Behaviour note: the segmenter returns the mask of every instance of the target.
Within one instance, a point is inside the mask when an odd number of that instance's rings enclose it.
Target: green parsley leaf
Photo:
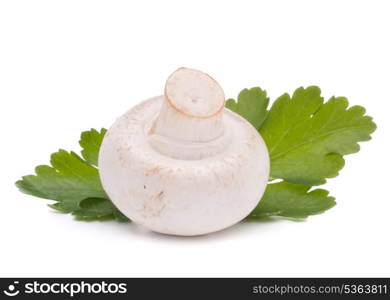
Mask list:
[[[82,156],[85,160],[88,163],[97,166],[98,164],[98,160],[99,150],[103,139],[105,134],[107,131],[106,129],[102,128],[99,133],[96,129],[91,129],[90,131],[86,131],[82,132],[80,141],[79,142],[80,146],[84,149],[81,152]]]
[[[333,97],[324,104],[318,87],[313,86],[306,88],[298,88],[291,97],[287,94],[282,95],[273,104],[260,130],[261,135],[265,141],[269,151],[271,162],[271,177],[283,179],[290,182],[308,185],[317,185],[325,183],[327,178],[335,177],[344,165],[343,155],[354,153],[360,150],[357,142],[370,140],[370,134],[377,128],[370,117],[365,115],[365,109],[360,106],[353,106],[349,108],[347,99],[343,97]]]
[[[307,217],[307,216],[321,213],[333,207],[336,203],[333,197],[328,196],[328,191],[321,189],[317,189],[309,191],[310,187],[308,186],[286,182],[279,182],[268,185],[261,201],[248,217],[248,219],[257,219],[272,216],[278,216],[301,219]]]
[[[116,219],[119,221],[129,221],[127,217],[122,214],[113,204],[109,199],[103,198],[88,198],[80,201],[80,209],[73,211],[72,213],[75,217],[79,219],[87,220],[106,219],[104,220],[112,219]]]
[[[87,198],[108,198],[101,185],[97,169],[87,163],[74,152],[68,152],[64,150],[61,150],[51,155],[51,166],[41,165],[36,168],[36,175],[23,176],[21,180],[15,183],[22,192],[39,197],[58,201],[62,204],[51,206],[65,212],[73,211],[79,209],[80,201]]]
[[[243,117],[253,125],[256,129],[260,128],[267,115],[267,108],[269,101],[266,91],[265,91],[258,87],[248,89],[244,89],[239,93],[237,102],[233,99],[227,99],[225,106]]]
[[[98,169],[92,165],[97,165],[98,155],[102,140],[107,130],[103,128],[99,132],[94,129],[86,131],[81,134],[80,144],[83,149],[82,152],[83,158],[79,157],[76,153],[61,150],[51,155],[51,166],[45,165],[38,166],[36,169],[36,175],[29,175],[16,182],[16,186],[24,193],[43,198],[57,201],[56,203],[48,205],[52,208],[63,213],[70,213],[79,219],[88,220],[104,220],[115,219],[119,221],[130,221],[112,203],[103,189],[100,181]]]

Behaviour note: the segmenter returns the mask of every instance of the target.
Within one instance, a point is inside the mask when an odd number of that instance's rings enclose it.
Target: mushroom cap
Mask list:
[[[164,96],[159,96],[148,100],[134,107],[117,120],[106,134],[102,143],[99,156],[100,177],[104,188],[110,198],[120,211],[137,224],[145,226],[153,231],[167,234],[188,236],[206,234],[224,229],[244,219],[255,208],[263,194],[269,177],[269,159],[266,146],[258,132],[244,119],[228,109],[223,109],[224,134],[219,138],[206,143],[185,143],[169,144],[178,151],[172,153],[195,153],[195,155],[182,158],[178,155],[168,155],[154,146],[153,126],[163,104]],[[208,156],[204,154],[208,149],[213,149]],[[198,158],[196,153],[203,153]]]

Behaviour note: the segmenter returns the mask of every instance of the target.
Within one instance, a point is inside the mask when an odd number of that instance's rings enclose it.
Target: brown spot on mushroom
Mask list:
[[[142,205],[142,214],[145,219],[148,218],[159,217],[165,208],[166,206],[165,196],[164,191],[160,191],[158,194],[150,197],[145,200]]]
[[[246,146],[251,149],[256,148],[258,143],[258,133],[256,132],[251,132],[250,136],[248,138],[245,143]]]
[[[156,166],[156,167],[146,170],[145,174],[148,176],[150,175],[154,175],[160,172],[163,169],[159,166]]]
[[[159,193],[158,194],[156,197],[157,200],[161,200],[164,196],[164,192],[162,191]]]
[[[156,122],[154,121],[150,129],[148,134],[150,135],[155,134],[156,128]]]

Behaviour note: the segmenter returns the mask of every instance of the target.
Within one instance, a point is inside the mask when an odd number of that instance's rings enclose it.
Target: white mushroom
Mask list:
[[[206,234],[226,228],[244,219],[256,207],[263,194],[269,177],[269,159],[266,147],[259,133],[244,119],[230,110],[224,108],[225,97],[223,91],[217,82],[206,74],[196,70],[181,67],[169,77],[166,83],[164,96],[154,97],[139,104],[120,117],[108,131],[102,143],[99,158],[100,177],[105,190],[119,210],[137,224],[142,225],[153,231],[167,234],[188,236]]]

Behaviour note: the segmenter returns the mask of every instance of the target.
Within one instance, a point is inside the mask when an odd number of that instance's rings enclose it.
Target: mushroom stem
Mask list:
[[[224,130],[222,121],[225,97],[222,89],[216,81],[208,75],[202,72],[192,69],[184,68],[180,68],[170,75],[166,83],[163,103],[154,127],[154,134],[170,139],[176,142],[191,143],[203,143],[212,141],[222,136]]]

